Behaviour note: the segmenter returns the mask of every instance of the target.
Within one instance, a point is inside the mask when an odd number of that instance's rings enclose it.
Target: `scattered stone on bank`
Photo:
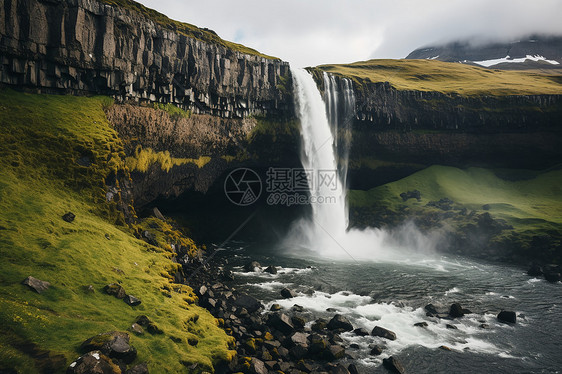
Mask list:
[[[81,344],[80,349],[83,352],[98,351],[111,358],[115,358],[121,360],[127,364],[131,363],[137,357],[137,352],[135,348],[129,345],[129,334],[124,332],[116,331],[112,331],[110,332],[102,333],[88,339]]]
[[[421,201],[421,192],[418,190],[414,190],[412,191],[402,192],[400,195],[400,196],[404,202],[411,198],[413,198],[417,200],[417,201]]]
[[[516,323],[516,313],[512,311],[506,311],[502,310],[497,316],[497,318],[500,322],[511,323]]]
[[[239,296],[235,298],[234,303],[235,306],[246,309],[248,313],[253,313],[263,308],[264,306],[257,299],[252,296],[245,294],[240,294]]]
[[[126,301],[124,302],[131,306],[137,306],[141,304],[141,300],[140,300],[134,296],[130,295],[126,295],[124,299],[122,300]]]
[[[300,330],[304,330],[306,324],[306,320],[303,317],[299,316],[292,316],[291,319],[292,324],[294,325],[295,329]]]
[[[69,223],[72,223],[75,219],[76,215],[71,212],[66,212],[62,217],[63,220]]]
[[[326,319],[322,318],[318,318],[312,325],[311,327],[312,331],[321,331],[327,328],[328,321]]]
[[[40,280],[31,276],[28,276],[27,278],[22,281],[22,284],[27,286],[39,294],[45,291],[50,287],[50,283],[49,282]]]
[[[273,275],[278,273],[277,268],[274,266],[269,266],[263,271],[267,273],[273,274]]]
[[[348,368],[349,373],[352,374],[359,374],[359,372],[356,366],[357,365],[351,364],[349,364],[347,370]]]
[[[119,299],[124,299],[127,295],[125,290],[121,285],[114,283],[111,284],[107,285],[104,287],[104,291],[109,295],[113,295],[115,297]]]
[[[163,334],[163,332],[148,316],[144,315],[140,315],[136,318],[135,323],[141,326],[145,329],[151,334]]]
[[[145,363],[140,363],[142,364],[138,364],[132,367],[125,372],[125,374],[147,374],[149,373],[147,364]]]
[[[244,266],[244,271],[247,272],[255,272],[257,268],[258,269],[261,269],[261,267],[260,263],[256,261],[251,261],[253,262],[248,263],[245,265]]]
[[[294,291],[288,288],[283,288],[280,292],[280,293],[282,297],[287,299],[288,298],[293,298],[297,296],[297,293]]]
[[[391,372],[400,374],[404,374],[406,372],[403,366],[394,356],[391,356],[388,358],[383,359],[383,365],[385,368]]]
[[[283,333],[288,334],[289,334],[294,331],[294,327],[290,319],[286,314],[282,313],[278,313],[270,316],[269,322],[268,324]]]
[[[129,329],[130,331],[136,333],[134,334],[140,335],[144,334],[144,330],[142,326],[137,323],[133,323]]]
[[[339,314],[336,314],[329,322],[326,327],[330,330],[333,330],[352,331],[353,327],[349,320],[344,316]]]
[[[395,333],[391,331],[379,326],[375,326],[371,333],[372,336],[375,336],[384,338],[390,340],[396,340],[396,338],[397,338]]]
[[[122,372],[120,368],[112,362],[110,358],[105,355],[99,350],[95,350],[86,353],[70,364],[66,372],[68,374],[88,374],[92,373],[101,374],[113,374]]]

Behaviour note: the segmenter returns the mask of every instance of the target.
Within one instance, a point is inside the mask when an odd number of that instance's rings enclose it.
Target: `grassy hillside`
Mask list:
[[[473,211],[479,214],[487,212],[495,219],[502,219],[514,228],[510,230],[530,240],[534,236],[546,234],[556,238],[562,236],[562,168],[544,172],[509,170],[492,170],[477,168],[461,169],[443,166],[432,166],[400,180],[366,191],[351,191],[349,197],[351,206],[359,209],[388,210],[397,214],[418,215],[431,215],[440,209],[426,205],[431,201],[435,202],[447,198],[453,201],[452,207],[455,213],[451,220],[443,219],[442,224],[461,225],[468,222],[469,216],[465,219],[458,216],[458,212],[464,208],[469,212]],[[400,196],[402,192],[417,190],[421,192],[421,200],[411,199],[404,202]]]
[[[161,26],[165,28],[190,37],[214,44],[222,45],[235,51],[251,55],[254,55],[270,59],[279,59],[277,58],[263,54],[253,49],[240,44],[224,40],[217,35],[214,31],[204,28],[200,28],[191,24],[181,22],[173,20],[161,13],[146,7],[139,3],[131,0],[99,0],[109,5],[116,6],[131,10],[139,13],[145,16]]]
[[[23,373],[47,372],[51,373],[64,372],[69,364],[80,355],[77,349],[84,340],[99,333],[115,330],[126,331],[140,314],[148,315],[165,333],[136,335],[130,332],[132,345],[138,349],[138,362],[148,362],[151,372],[187,372],[186,365],[197,363],[200,370],[211,370],[213,362],[231,357],[231,340],[207,311],[197,306],[190,287],[171,283],[171,275],[179,266],[170,260],[173,254],[169,246],[155,247],[135,238],[123,222],[114,202],[106,203],[104,179],[113,172],[126,170],[121,142],[104,117],[103,106],[112,104],[109,99],[101,97],[91,98],[24,94],[0,88],[0,251],[0,371],[11,368]],[[142,305],[132,307],[102,291],[104,285],[119,282],[127,292],[141,299]],[[51,283],[51,287],[41,295],[20,284],[29,275]],[[169,231],[170,226],[161,221],[144,223],[152,227],[159,226]],[[77,161],[86,153],[92,165],[82,167]],[[77,216],[71,224],[60,217],[70,211]],[[187,340],[198,341],[196,346],[189,345]],[[184,238],[182,244],[194,245]],[[158,238],[165,242],[166,236]]]
[[[432,91],[465,95],[503,95],[562,94],[562,75],[556,72],[522,71],[508,71],[494,70],[456,63],[450,63],[431,60],[368,60],[349,64],[323,65],[316,67],[324,71],[353,78],[360,87],[363,82],[388,82],[398,90],[409,90]]]

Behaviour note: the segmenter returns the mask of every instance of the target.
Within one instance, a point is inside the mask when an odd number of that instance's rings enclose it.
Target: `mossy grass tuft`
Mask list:
[[[131,335],[131,344],[138,349],[138,362],[148,362],[150,372],[174,373],[187,371],[185,363],[198,364],[199,371],[211,371],[214,363],[232,358],[232,338],[219,328],[217,320],[195,304],[196,298],[189,287],[171,283],[178,265],[170,259],[174,254],[170,243],[180,243],[192,252],[196,251],[195,243],[177,233],[168,222],[153,219],[139,223],[138,230],[150,229],[161,232],[156,238],[156,246],[134,238],[131,228],[116,225],[121,215],[113,202],[106,202],[104,180],[110,173],[126,170],[121,142],[105,118],[103,107],[112,103],[108,98],[25,94],[0,88],[0,257],[0,370],[14,369],[23,373],[51,372],[63,374],[69,364],[80,355],[79,346],[86,339],[107,331],[127,331],[140,315],[146,315],[162,330],[162,334]],[[103,292],[104,285],[118,283],[129,293],[143,302],[134,308]],[[20,282],[30,275],[49,282],[52,286],[41,294],[35,293]],[[64,221],[61,216],[70,211],[77,217],[71,223]],[[199,342],[196,347],[188,344],[195,339]]]

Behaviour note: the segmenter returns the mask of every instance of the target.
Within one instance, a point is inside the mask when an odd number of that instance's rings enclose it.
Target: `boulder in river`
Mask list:
[[[467,309],[464,309],[459,303],[455,303],[451,305],[449,312],[449,316],[452,318],[457,318],[462,317],[466,314],[472,313]]]
[[[274,266],[268,266],[264,271],[264,272],[272,274],[277,274],[278,272],[276,267]]]
[[[379,326],[375,326],[371,333],[372,336],[375,336],[384,338],[390,340],[396,340],[396,338],[397,338],[395,333],[391,331]]]
[[[24,280],[23,279],[22,284],[27,286],[39,294],[45,291],[49,288],[50,284],[49,282],[40,280],[31,276],[29,276]]]
[[[501,322],[512,323],[516,323],[516,313],[512,311],[507,311],[503,310],[497,315],[497,319]]]
[[[244,271],[247,272],[253,272],[257,270],[255,269],[259,269],[261,268],[261,264],[255,260],[244,265]]]
[[[364,328],[355,328],[357,329],[353,330],[354,333],[359,336],[366,336],[370,335],[368,331]]]
[[[377,356],[381,354],[382,354],[383,350],[382,346],[376,345],[372,347],[370,353],[372,355]]]
[[[554,264],[544,265],[543,270],[544,276],[546,280],[552,283],[556,283],[557,282],[562,281],[562,270],[560,266]]]
[[[429,304],[424,307],[427,316],[435,316],[439,314],[439,313],[436,307],[432,304]]]
[[[385,368],[391,372],[400,374],[404,374],[405,370],[403,366],[394,356],[391,356],[388,358],[383,359],[383,365]]]
[[[539,276],[543,275],[543,271],[541,266],[537,264],[532,264],[527,272],[528,275],[531,276]]]
[[[293,298],[297,296],[297,293],[294,291],[288,288],[283,288],[280,293],[283,298]]]
[[[352,331],[353,327],[349,320],[344,316],[339,314],[336,314],[329,322],[326,327],[330,330],[335,330]]]
[[[417,327],[428,327],[428,323],[426,322],[417,322],[419,323],[415,323],[414,326]]]

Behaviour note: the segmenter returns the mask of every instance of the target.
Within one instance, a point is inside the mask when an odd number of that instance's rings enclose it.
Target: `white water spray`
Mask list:
[[[312,217],[301,219],[293,225],[284,246],[294,250],[308,250],[325,257],[351,260],[404,261],[403,248],[427,251],[433,247],[434,242],[420,233],[412,224],[392,232],[378,229],[348,230],[348,212],[346,200],[346,182],[350,135],[350,124],[355,102],[352,86],[349,80],[341,79],[341,91],[334,76],[324,74],[325,103],[310,73],[302,69],[292,69],[293,80],[297,111],[301,124],[302,151],[301,158],[304,169],[310,172],[309,179],[309,190],[311,197]],[[340,92],[343,99],[343,109],[338,103],[340,99]],[[337,141],[340,134],[344,138]]]

